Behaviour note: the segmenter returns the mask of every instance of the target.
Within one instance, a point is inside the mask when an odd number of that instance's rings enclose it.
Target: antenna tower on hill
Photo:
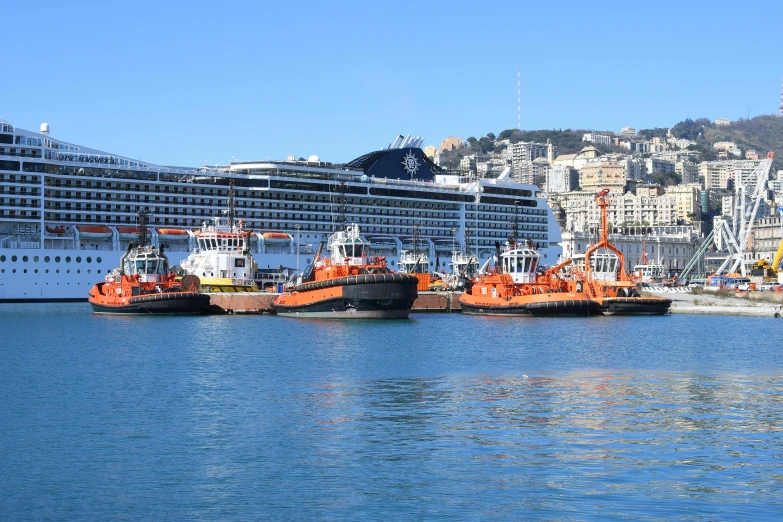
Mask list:
[[[518,105],[517,109],[518,121],[518,130],[521,130],[521,71],[518,63],[517,79],[518,95]],[[782,92],[781,103],[781,113],[783,113],[783,94]],[[783,83],[782,88],[783,90]]]

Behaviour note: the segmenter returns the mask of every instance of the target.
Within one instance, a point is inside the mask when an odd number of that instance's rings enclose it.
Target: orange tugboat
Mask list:
[[[510,238],[505,251],[501,253],[500,244],[496,242],[496,266],[492,269],[487,270],[488,260],[470,288],[463,293],[459,300],[463,313],[477,315],[517,315],[584,316],[600,314],[597,304],[586,294],[580,291],[569,291],[560,279],[538,273],[541,256],[533,247],[532,241],[528,240],[524,246],[517,242],[518,224],[518,215],[515,215]]]
[[[563,290],[559,280],[538,277],[537,270],[541,255],[532,248],[516,244],[512,238],[507,249],[501,255],[499,244],[496,255],[500,260],[498,266],[477,277],[470,288],[458,299],[463,313],[477,315],[524,315],[547,316],[577,316],[600,315],[597,303],[586,294],[581,292]]]
[[[602,228],[600,242],[589,248],[583,256],[576,256],[548,270],[547,275],[553,275],[570,266],[570,272],[563,277],[568,287],[575,290],[584,290],[600,307],[602,313],[612,315],[663,315],[669,312],[672,300],[660,297],[644,297],[639,294],[637,288],[639,282],[625,271],[623,253],[608,241],[607,210],[608,203],[606,199],[610,189],[604,189],[595,197],[602,214]],[[598,249],[604,249],[601,253]]]
[[[409,274],[390,273],[384,257],[367,258],[370,243],[361,237],[358,225],[350,225],[343,231],[339,231],[330,236],[327,247],[331,257],[321,258],[322,242],[313,262],[293,284],[292,292],[282,294],[275,300],[274,307],[279,315],[310,318],[407,318],[417,295],[418,278]]]
[[[177,281],[175,274],[169,272],[168,258],[163,254],[163,247],[156,251],[151,245],[146,245],[145,213],[142,212],[139,239],[139,246],[135,247],[132,242],[120,261],[120,266],[113,273],[106,276],[105,281],[95,284],[90,291],[88,300],[97,314],[199,314],[206,313],[210,305],[210,296],[188,289],[196,289],[200,285],[196,276],[186,276],[181,283]]]

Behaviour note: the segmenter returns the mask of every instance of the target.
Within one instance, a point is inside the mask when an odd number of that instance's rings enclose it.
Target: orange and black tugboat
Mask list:
[[[163,245],[157,250],[146,242],[145,211],[140,216],[141,222],[138,247],[130,243],[127,251],[121,258],[119,267],[113,273],[106,276],[105,281],[95,284],[90,291],[88,300],[97,314],[202,314],[208,311],[210,304],[210,297],[195,290],[200,286],[197,276],[185,276],[181,282],[176,280],[176,275],[169,271],[168,259],[163,253]]]
[[[384,257],[368,258],[370,243],[361,237],[358,226],[354,224],[330,236],[327,247],[331,257],[321,258],[322,242],[311,265],[291,284],[292,290],[279,296],[273,303],[278,315],[309,318],[407,318],[417,295],[418,278],[409,274],[392,273],[388,268]]]
[[[512,225],[512,232],[505,251],[501,253],[499,243],[496,243],[496,267],[488,268],[489,260],[485,265],[469,289],[464,292],[459,301],[463,313],[477,315],[501,315],[578,316],[599,315],[598,306],[589,296],[580,291],[572,291],[564,287],[561,280],[542,275],[538,271],[541,257],[530,240],[523,245],[517,242],[518,216],[516,216]]]
[[[552,283],[536,274],[541,255],[530,247],[510,243],[505,252],[496,254],[500,261],[497,267],[487,269],[475,279],[471,287],[460,297],[459,302],[463,313],[475,315],[522,315],[545,316],[579,316],[600,315],[597,304],[586,294],[582,292],[563,290],[558,281]]]
[[[625,261],[623,253],[608,241],[607,202],[608,189],[603,189],[596,197],[596,202],[602,213],[602,227],[600,241],[588,249],[582,257],[578,255],[552,268],[548,273],[555,274],[570,267],[570,271],[561,276],[569,288],[576,290],[584,290],[600,307],[601,312],[608,315],[664,315],[668,313],[671,305],[671,300],[663,297],[641,296],[637,289],[641,279],[637,280],[625,271]]]

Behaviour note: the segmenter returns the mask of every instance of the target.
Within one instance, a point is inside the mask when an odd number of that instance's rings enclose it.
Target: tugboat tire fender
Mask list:
[[[396,274],[386,273],[384,274],[365,274],[332,279],[323,281],[301,284],[296,287],[295,291],[300,292],[328,288],[338,286],[343,286],[363,284],[394,283],[411,284],[418,285],[418,278],[407,274]]]

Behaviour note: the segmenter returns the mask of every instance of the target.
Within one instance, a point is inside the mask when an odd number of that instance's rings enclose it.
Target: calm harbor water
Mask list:
[[[499,319],[453,315],[415,315],[409,321],[304,321],[266,316],[170,317],[105,317],[92,315],[88,305],[0,305],[0,520],[172,520],[335,519],[750,520],[779,519],[783,510],[783,353],[779,319],[683,316],[649,318]]]

